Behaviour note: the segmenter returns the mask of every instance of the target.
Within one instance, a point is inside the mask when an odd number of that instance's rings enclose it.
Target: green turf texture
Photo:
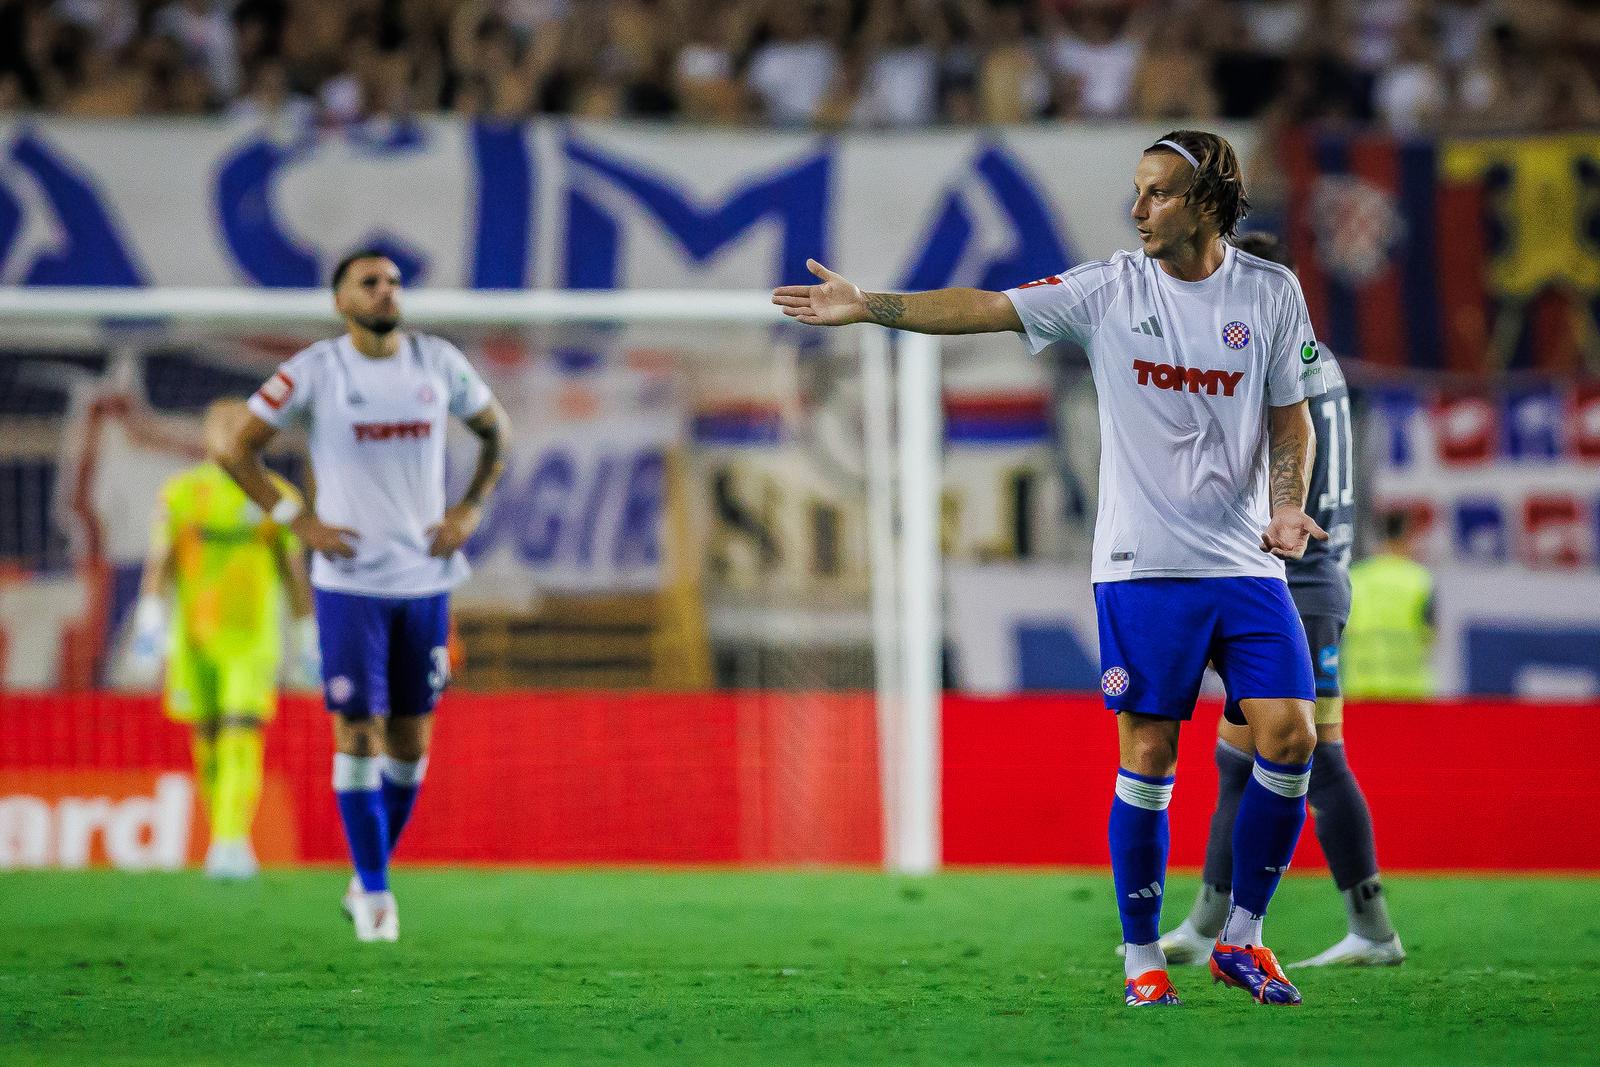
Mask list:
[[[935,1064],[1594,1063],[1600,1055],[1600,879],[1394,878],[1388,891],[1412,959],[1394,970],[1293,970],[1307,1002],[1299,1009],[1256,1007],[1242,992],[1212,986],[1201,968],[1174,970],[1184,1008],[1136,1011],[1122,1007],[1117,927],[1108,876],[1091,872],[963,872],[916,880],[858,872],[749,872],[402,870],[396,875],[403,934],[399,945],[359,945],[336,909],[344,874],[318,870],[268,873],[251,885],[213,885],[196,874],[0,873],[0,1063],[428,1063],[906,1063]],[[1285,961],[1313,954],[1343,934],[1343,908],[1327,881],[1302,875],[1285,881],[1268,922],[1268,939]],[[1196,883],[1174,877],[1168,897],[1187,904]]]

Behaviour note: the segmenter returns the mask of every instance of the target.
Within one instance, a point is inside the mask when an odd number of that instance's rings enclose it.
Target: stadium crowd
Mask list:
[[[223,114],[329,125],[439,111],[509,119],[545,114],[829,128],[1014,122],[1048,118],[1197,120],[1221,117],[1376,124],[1397,132],[1563,129],[1600,123],[1600,0],[459,0],[0,0],[0,112],[32,111],[87,117]]]

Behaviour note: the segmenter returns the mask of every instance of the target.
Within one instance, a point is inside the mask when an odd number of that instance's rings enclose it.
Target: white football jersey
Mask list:
[[[290,359],[248,400],[249,410],[274,427],[305,426],[316,487],[316,512],[322,522],[358,531],[353,559],[333,559],[314,554],[311,573],[312,585],[327,590],[388,597],[425,596],[448,590],[466,578],[470,568],[460,551],[447,559],[428,555],[429,529],[441,521],[445,508],[445,450],[449,416],[468,418],[483,410],[492,399],[488,388],[462,353],[446,340],[428,335],[406,334],[394,356],[373,359],[358,353],[347,335],[313,344]]]
[[[1063,338],[1077,343],[1088,352],[1097,392],[1102,447],[1092,582],[1152,577],[1284,576],[1283,560],[1261,550],[1259,537],[1271,520],[1268,475],[1268,407],[1290,405],[1323,392],[1320,358],[1300,286],[1290,270],[1229,246],[1220,269],[1199,283],[1176,280],[1142,252],[1127,251],[1008,291],[1034,353]]]

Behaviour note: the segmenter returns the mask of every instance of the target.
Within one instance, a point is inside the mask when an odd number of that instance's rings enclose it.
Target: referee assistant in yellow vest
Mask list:
[[[1425,566],[1415,560],[1415,525],[1409,513],[1397,510],[1383,516],[1384,543],[1375,555],[1351,567],[1352,606],[1341,652],[1342,683],[1347,698],[1420,700],[1435,695],[1436,683],[1432,665],[1435,601],[1434,578]]]

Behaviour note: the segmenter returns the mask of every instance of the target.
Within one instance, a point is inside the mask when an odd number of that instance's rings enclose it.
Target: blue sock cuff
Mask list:
[[[1119,767],[1118,775],[1146,784],[1162,786],[1175,784],[1175,774],[1163,777],[1157,777],[1142,775],[1127,769]]]
[[[1258,753],[1255,757],[1255,762],[1269,771],[1280,774],[1299,775],[1309,773],[1313,761],[1309,760],[1303,764],[1295,764],[1279,763],[1268,759]]]

